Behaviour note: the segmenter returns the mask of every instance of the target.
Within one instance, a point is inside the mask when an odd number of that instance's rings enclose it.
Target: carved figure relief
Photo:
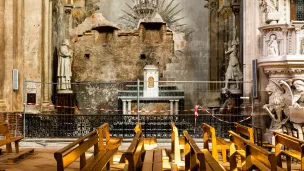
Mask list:
[[[300,79],[297,79],[293,81],[293,84],[292,84],[295,90],[294,91],[292,102],[293,102],[293,107],[296,108],[304,107],[304,80]]]
[[[280,21],[281,15],[278,9],[278,0],[262,0],[260,5],[262,10],[266,15],[265,16],[265,22],[269,24],[274,24],[278,23],[279,19]]]
[[[71,59],[73,52],[70,47],[68,39],[65,39],[62,44],[60,48],[59,56],[60,56],[58,63],[58,70],[57,74],[58,80],[57,90],[71,90],[71,79],[72,75],[71,66]]]
[[[269,84],[267,85],[266,90],[269,96],[269,103],[264,105],[263,107],[268,113],[273,120],[278,123],[281,123],[283,119],[283,113],[286,114],[287,114],[287,110],[289,105],[286,104],[285,97],[286,97],[284,88],[275,81],[271,80],[269,80]],[[286,122],[288,118],[284,121],[285,122]]]
[[[275,34],[271,34],[273,35],[270,35],[270,38],[268,44],[268,56],[279,56],[279,51],[278,47],[277,36]]]
[[[262,0],[261,5],[263,12],[267,13],[274,12],[278,12],[277,3],[278,3],[277,0]]]

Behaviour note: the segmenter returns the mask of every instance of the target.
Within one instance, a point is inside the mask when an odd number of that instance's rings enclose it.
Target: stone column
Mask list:
[[[126,109],[126,100],[122,100],[123,104],[123,114],[127,114]]]
[[[23,1],[18,0],[14,0],[14,15],[13,19],[14,19],[13,23],[14,27],[13,34],[14,38],[13,39],[13,46],[14,50],[13,55],[13,69],[18,69],[19,73],[18,86],[18,90],[13,92],[13,99],[12,97],[13,104],[12,104],[14,113],[15,112],[21,112],[23,108],[22,101],[23,103],[23,91],[24,85],[23,87],[24,79],[23,75],[24,69],[24,46],[23,42],[24,24],[23,25],[24,9],[23,11],[24,6]]]
[[[293,20],[292,25],[295,26],[295,30],[296,36],[295,34],[296,38],[296,51],[295,55],[301,55],[301,37],[300,39],[301,35],[301,28],[304,24],[304,22],[302,21],[294,21]]]
[[[240,40],[240,2],[236,1],[234,1],[231,3],[231,7],[235,17],[235,23],[234,25],[236,29],[236,38],[237,36]]]
[[[128,105],[128,109],[127,114],[131,115],[129,114],[133,113],[131,111],[131,103],[132,101],[131,100],[127,100]]]
[[[179,110],[178,112],[179,106],[179,100],[175,100],[175,114],[178,115],[178,114]]]
[[[43,35],[42,39],[43,43],[42,48],[42,53],[43,59],[42,66],[42,82],[43,82],[41,86],[42,86],[42,102],[45,103],[49,103],[49,95],[48,97],[49,85],[45,83],[49,81],[50,74],[49,73],[49,38],[48,33],[49,35],[49,0],[43,0],[42,5],[43,5],[42,10],[43,11],[42,22]]]
[[[4,82],[2,91],[3,91],[2,94],[7,106],[4,110],[9,111],[13,111],[12,104],[13,95],[12,84],[12,71],[14,63],[14,2],[15,1],[11,0],[9,1],[5,1],[4,6],[5,4],[4,11],[4,17],[0,20],[4,20],[4,47],[4,66],[0,66],[0,67],[4,69],[4,77],[2,81]],[[2,55],[0,58],[3,58]],[[1,77],[0,80],[2,79]]]
[[[1,65],[0,70],[0,111],[4,111],[6,106],[5,103],[3,94],[4,88],[5,70],[5,59],[4,52],[5,48],[4,39],[4,33],[5,29],[4,24],[5,4],[5,0],[0,0],[0,19],[1,17],[0,24],[0,67]]]
[[[66,5],[65,3],[65,14],[66,20],[65,18],[66,23],[65,32],[65,38],[68,39],[69,39],[70,35],[69,37],[69,32],[71,24],[71,12],[73,8],[73,6],[70,2],[69,4],[70,1],[68,1]]]
[[[170,100],[170,115],[173,115],[174,105],[173,107],[174,100]]]

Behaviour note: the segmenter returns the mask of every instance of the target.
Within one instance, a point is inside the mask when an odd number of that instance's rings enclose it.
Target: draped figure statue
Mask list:
[[[71,66],[71,59],[73,52],[70,48],[69,41],[68,39],[65,39],[62,44],[60,48],[59,54],[58,69],[57,75],[58,79],[57,89],[60,93],[60,91],[69,90],[71,91],[71,79],[72,75]]]

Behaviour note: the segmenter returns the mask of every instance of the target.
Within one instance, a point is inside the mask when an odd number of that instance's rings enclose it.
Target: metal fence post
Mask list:
[[[139,106],[140,102],[139,104],[140,89],[140,81],[138,78],[137,83],[137,111],[138,123],[140,123],[139,112]]]
[[[26,92],[27,82],[25,79],[23,89],[23,106],[24,104],[23,109],[23,135],[26,140],[26,136],[25,123],[25,119],[26,115],[25,117],[26,113]]]

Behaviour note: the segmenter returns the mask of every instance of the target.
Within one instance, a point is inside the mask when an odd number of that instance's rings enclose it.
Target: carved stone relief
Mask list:
[[[278,4],[279,4],[278,0],[262,0],[260,5],[262,10],[265,14],[265,20],[267,24],[277,24],[280,19],[280,15],[282,15],[279,13]]]

